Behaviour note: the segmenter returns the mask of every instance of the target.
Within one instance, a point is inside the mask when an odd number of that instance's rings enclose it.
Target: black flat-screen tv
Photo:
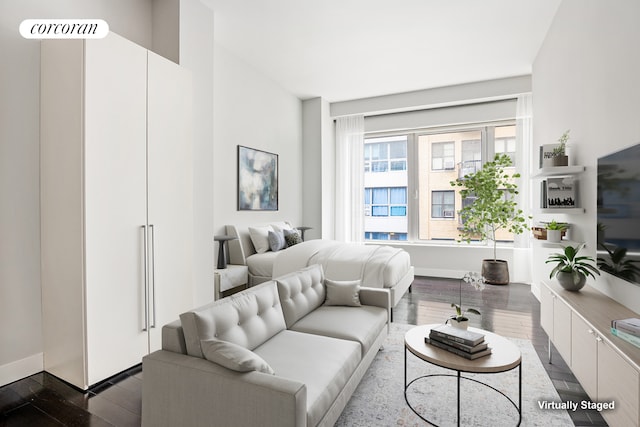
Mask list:
[[[599,269],[640,286],[640,143],[632,146],[598,158],[597,171],[597,261]]]

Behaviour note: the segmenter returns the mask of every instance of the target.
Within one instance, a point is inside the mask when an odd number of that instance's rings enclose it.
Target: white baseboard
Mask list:
[[[37,353],[29,357],[0,366],[0,386],[2,386],[37,373],[43,371],[44,367],[43,357],[43,353]]]

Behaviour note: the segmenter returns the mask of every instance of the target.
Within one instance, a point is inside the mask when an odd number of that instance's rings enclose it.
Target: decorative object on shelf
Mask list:
[[[569,134],[570,130],[566,130],[557,141],[559,142],[558,146],[553,149],[553,166],[568,166],[569,160],[566,154],[566,144],[569,138]]]
[[[486,162],[480,170],[450,182],[451,186],[466,187],[460,191],[461,197],[470,199],[474,202],[464,207],[458,212],[462,221],[461,234],[461,239],[470,243],[471,239],[489,239],[493,241],[493,259],[484,259],[482,267],[482,275],[487,283],[505,285],[509,283],[508,265],[506,261],[497,259],[496,242],[496,232],[501,229],[505,229],[514,234],[520,234],[529,228],[526,223],[527,219],[513,197],[518,194],[517,184],[512,180],[521,176],[517,172],[509,176],[504,169],[512,165],[510,157],[504,154],[497,154],[493,161]]]
[[[595,262],[593,258],[589,256],[578,256],[579,251],[584,248],[585,244],[581,243],[576,247],[570,246],[566,246],[563,253],[557,253],[551,254],[545,263],[557,263],[550,273],[550,278],[556,277],[563,288],[570,291],[578,291],[585,285],[587,276],[595,278],[594,273],[599,275],[600,273],[596,266],[590,263]]]
[[[213,240],[219,242],[218,256],[217,265],[216,269],[227,269],[226,254],[226,242],[230,240],[234,240],[238,238],[227,235],[215,235]]]
[[[445,323],[446,324],[448,323],[454,327],[461,329],[467,329],[469,320],[466,316],[467,313],[473,313],[471,314],[482,315],[477,309],[469,308],[463,311],[462,306],[462,283],[464,282],[470,284],[477,290],[483,290],[485,287],[485,278],[477,272],[469,272],[465,274],[463,278],[459,280],[459,300],[458,304],[454,303],[451,303],[451,307],[455,307],[456,314],[449,317]]]
[[[549,208],[573,208],[577,206],[577,180],[572,176],[568,176],[564,177],[549,177],[546,181],[546,193],[545,191],[546,204],[542,207]]]
[[[266,210],[273,211],[278,210],[278,155],[238,145],[238,210]]]
[[[546,224],[547,240],[553,243],[559,243],[562,239],[566,232],[568,228],[568,224],[564,223],[558,223],[555,219]]]
[[[305,231],[312,229],[314,227],[304,226],[299,226],[295,228],[300,231],[302,241],[306,240],[305,239]]]

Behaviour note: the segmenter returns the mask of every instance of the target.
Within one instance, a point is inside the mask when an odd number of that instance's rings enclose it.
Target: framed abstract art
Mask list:
[[[238,145],[238,210],[266,210],[273,211],[278,210],[278,155],[264,151]]]

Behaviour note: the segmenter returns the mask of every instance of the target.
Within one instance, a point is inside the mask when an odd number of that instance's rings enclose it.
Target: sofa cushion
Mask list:
[[[382,330],[387,327],[387,309],[364,305],[359,308],[339,306],[322,306],[301,319],[289,328],[290,330],[307,333],[320,335],[358,342],[361,347],[361,354],[364,355],[371,347]]]
[[[316,264],[298,271],[276,278],[277,285],[283,312],[287,327],[289,327],[306,315],[324,303],[326,294],[323,282],[324,278],[322,267],[318,264]]]
[[[187,354],[202,358],[201,340],[206,340],[214,338],[231,342],[251,350],[286,328],[278,294],[276,282],[270,281],[236,294],[182,314],[180,316],[186,344]]]
[[[351,306],[355,307],[362,306],[359,298],[360,280],[348,281],[336,281],[325,279],[326,293],[326,298],[325,305]]]
[[[269,249],[268,232],[274,229],[269,225],[266,226],[260,226],[248,227],[249,234],[252,242],[257,253],[263,253],[268,251]]]
[[[282,231],[268,231],[268,237],[269,247],[271,251],[276,252],[287,247],[285,240],[284,235]]]
[[[359,365],[361,358],[358,344],[355,342],[286,330],[279,333],[253,351],[260,356],[277,372],[277,376],[301,382],[307,386],[307,426],[316,426],[333,403]]]
[[[255,353],[245,348],[231,342],[214,339],[201,340],[201,347],[205,358],[210,361],[214,362],[232,370],[242,372],[257,371],[269,374],[274,374],[273,368],[259,356]]]

